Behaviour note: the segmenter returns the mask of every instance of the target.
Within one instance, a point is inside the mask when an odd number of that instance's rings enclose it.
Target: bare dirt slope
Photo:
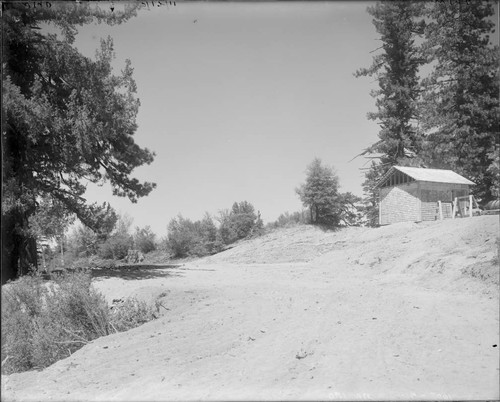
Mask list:
[[[221,254],[175,267],[153,267],[127,275],[95,278],[95,285],[110,299],[131,295],[152,299],[161,295],[164,315],[159,319],[127,332],[98,339],[69,357],[40,372],[16,374],[3,378],[2,400],[160,400],[385,399],[499,399],[499,384],[498,215],[437,222],[399,224],[376,229],[354,228],[328,233],[312,227],[298,227],[278,231],[242,244]]]

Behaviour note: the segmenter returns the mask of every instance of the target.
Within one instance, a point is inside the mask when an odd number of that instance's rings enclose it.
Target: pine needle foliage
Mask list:
[[[112,38],[103,39],[94,59],[83,56],[73,45],[77,26],[94,22],[120,23],[129,19],[136,13],[134,7],[126,7],[125,11],[107,12],[88,3],[61,2],[53,4],[51,8],[44,7],[27,9],[23,3],[10,2],[2,16],[2,35],[5,60],[2,71],[2,100],[4,127],[2,134],[3,189],[2,198],[2,282],[24,274],[37,265],[36,256],[36,239],[30,231],[30,218],[38,213],[40,199],[52,198],[69,213],[74,214],[87,226],[98,231],[101,224],[100,214],[105,206],[87,204],[83,196],[85,189],[83,179],[99,184],[108,181],[115,195],[127,197],[133,202],[151,192],[156,184],[147,182],[142,183],[131,175],[135,168],[153,161],[154,153],[137,145],[133,136],[137,128],[136,119],[140,103],[136,96],[137,89],[131,63],[128,59],[119,75],[114,73],[111,64],[115,56]],[[40,29],[45,23],[59,29],[61,36]]]

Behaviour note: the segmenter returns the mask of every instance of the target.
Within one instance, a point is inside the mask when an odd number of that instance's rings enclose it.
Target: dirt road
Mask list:
[[[480,217],[432,224],[404,224],[378,229],[351,229],[336,233],[294,228],[246,243],[221,255],[175,267],[150,269],[146,276],[99,278],[94,283],[110,300],[129,295],[152,299],[162,294],[163,317],[128,332],[98,339],[72,355],[41,372],[16,374],[3,378],[3,400],[159,400],[404,399],[499,399],[498,221],[497,217]]]

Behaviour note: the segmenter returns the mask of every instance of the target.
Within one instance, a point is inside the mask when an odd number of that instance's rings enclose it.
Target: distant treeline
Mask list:
[[[207,211],[201,220],[194,221],[179,214],[168,223],[166,237],[158,240],[149,226],[142,228],[136,227],[132,233],[132,218],[126,215],[120,217],[109,204],[101,206],[95,218],[100,220],[100,229],[96,231],[84,225],[77,226],[68,235],[64,235],[71,221],[54,221],[53,206],[47,205],[43,210],[48,213],[38,215],[38,219],[33,221],[33,227],[40,233],[47,233],[47,227],[54,227],[51,238],[55,241],[50,248],[48,243],[39,242],[39,253],[43,268],[103,266],[114,265],[114,261],[124,260],[135,263],[140,262],[136,260],[131,261],[131,251],[140,252],[147,257],[149,262],[171,258],[201,257],[221,252],[237,241],[259,236],[273,229],[301,224],[313,224],[331,227],[359,225],[364,223],[364,211],[359,198],[350,193],[339,193],[339,179],[333,167],[323,165],[320,159],[316,158],[306,168],[306,181],[295,190],[303,205],[306,209],[292,213],[284,212],[274,221],[265,226],[259,211],[248,201],[234,202],[231,208],[219,210],[218,215],[213,218]],[[156,255],[151,258],[151,253],[156,251]]]
[[[216,218],[218,222],[218,227],[214,222],[210,214],[206,213],[203,219],[194,222],[180,215],[169,222],[168,227],[168,236],[166,242],[167,250],[176,258],[181,258],[191,256],[202,256],[216,253],[222,251],[229,245],[239,240],[254,236],[261,235],[263,228],[263,222],[260,216],[260,212],[255,213],[255,209],[253,205],[246,201],[234,203],[231,209],[227,209],[221,210]]]

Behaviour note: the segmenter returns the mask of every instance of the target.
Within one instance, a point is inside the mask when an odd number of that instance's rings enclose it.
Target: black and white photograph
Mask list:
[[[53,0],[49,1],[1,1],[2,138],[1,301],[1,400],[6,402],[47,401],[221,401],[500,400],[500,53],[498,0],[313,1]]]

